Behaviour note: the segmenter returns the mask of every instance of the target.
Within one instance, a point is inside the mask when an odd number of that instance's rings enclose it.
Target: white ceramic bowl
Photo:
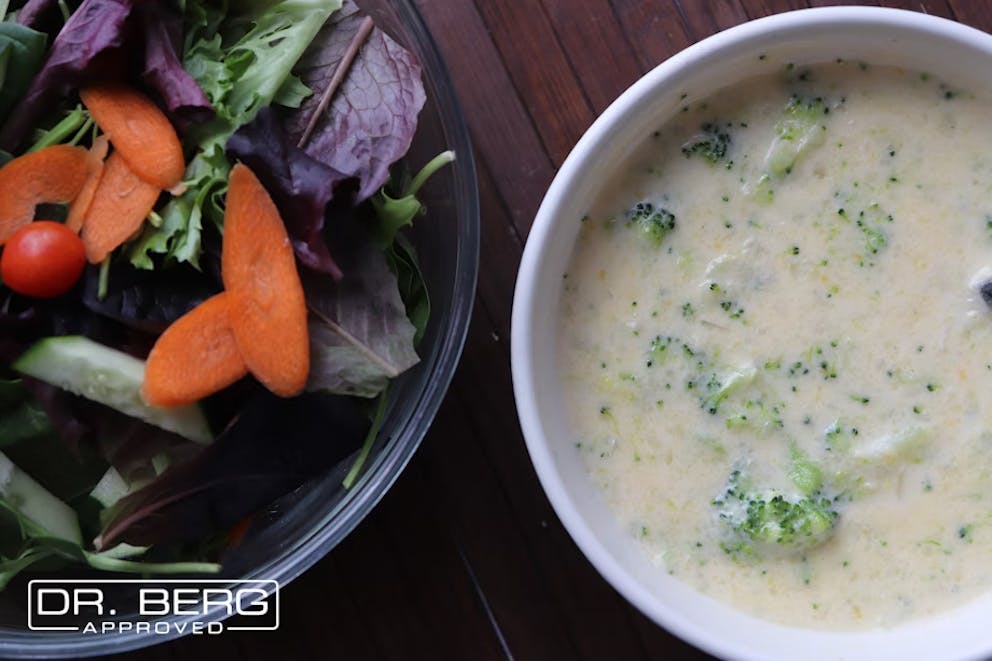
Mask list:
[[[555,178],[539,211],[526,246],[516,286],[512,328],[512,371],[519,417],[533,463],[551,503],[571,536],[602,575],[626,598],[657,623],[704,650],[723,657],[795,659],[916,659],[975,658],[992,656],[992,593],[947,614],[888,629],[854,632],[828,632],[788,627],[757,619],[698,592],[651,564],[639,546],[620,526],[589,477],[572,442],[564,412],[556,355],[557,312],[563,281],[585,210],[634,149],[688,101],[703,99],[724,86],[769,70],[767,62],[806,64],[842,58],[925,71],[958,84],[992,89],[992,36],[944,19],[892,9],[841,7],[797,11],[753,21],[715,35],[675,55],[638,81],[604,112],[575,147]]]

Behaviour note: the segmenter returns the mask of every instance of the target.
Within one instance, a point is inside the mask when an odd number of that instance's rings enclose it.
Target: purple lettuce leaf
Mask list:
[[[389,267],[386,257],[365,232],[356,218],[348,218],[337,223],[333,244],[345,276],[338,282],[305,273],[302,278],[309,310],[309,331],[311,346],[311,367],[307,389],[367,397],[377,396],[389,382],[420,361],[414,346],[416,329],[408,317],[395,274]]]
[[[298,260],[308,268],[340,279],[341,271],[333,259],[322,235],[326,208],[334,193],[334,187],[346,177],[332,167],[313,158],[289,141],[272,108],[262,108],[252,122],[243,126],[228,140],[227,151],[232,159],[240,160],[254,172],[274,200],[285,223]]]
[[[417,124],[417,118],[426,98],[421,76],[421,68],[415,57],[377,27],[372,32],[354,60],[347,76],[335,93],[332,101],[304,147],[308,154],[343,174],[360,180],[357,202],[367,199],[383,186],[389,178],[389,167],[408,152]],[[287,115],[286,128],[294,144],[298,143],[337,67],[363,19],[354,3],[346,0],[342,9],[333,15],[294,69],[304,83],[316,92],[298,110]]]
[[[56,335],[83,334],[100,341],[123,339],[119,329],[89,313],[75,300],[74,289],[69,294],[55,299],[43,300],[22,296],[0,287],[0,362],[11,363],[39,338]]]
[[[30,130],[57,100],[69,94],[84,78],[91,80],[100,77],[113,70],[113,54],[125,41],[125,24],[133,8],[133,0],[84,0],[77,10],[72,14],[54,41],[42,70],[34,77],[25,95],[0,131],[0,148],[13,153],[30,136]]]
[[[82,443],[91,437],[92,431],[89,425],[79,418],[79,409],[80,399],[68,392],[42,381],[26,376],[21,376],[25,388],[32,396],[41,409],[45,412],[54,431],[62,441],[66,449],[74,456],[79,457]]]
[[[58,436],[50,431],[5,447],[3,451],[12,462],[43,485],[55,496],[66,501],[71,501],[88,493],[106,470],[107,464],[90,445],[82,445],[73,453]]]
[[[211,279],[187,265],[178,265],[172,268],[149,271],[134,269],[124,262],[113,265],[105,297],[99,297],[99,267],[88,267],[84,274],[81,299],[83,304],[90,312],[115,321],[142,333],[160,334],[173,322],[222,289],[220,281]]]
[[[213,117],[214,110],[203,90],[183,67],[180,56],[182,45],[183,17],[167,3],[151,2],[139,5],[137,14],[139,30],[145,45],[145,65],[143,75],[145,82],[160,94],[172,119],[183,129],[192,124],[206,121]]]
[[[84,400],[80,406],[80,415],[93,431],[91,441],[105,461],[114,467],[126,481],[155,478],[156,474],[151,462],[156,455],[165,455],[173,465],[191,459],[203,446],[105,406]]]
[[[58,6],[58,0],[28,0],[18,12],[17,17],[17,22],[27,27],[41,31],[46,31],[45,28],[54,22],[59,13]]]
[[[227,529],[310,479],[321,475],[357,449],[368,429],[368,421],[348,398],[309,394],[289,399],[281,399],[266,393],[246,403],[239,418],[209,446],[187,462],[171,467],[150,484],[124,498],[110,511],[98,542],[98,548],[108,548],[119,542],[142,545],[194,541],[211,532]]]
[[[202,449],[202,445],[122,413],[112,408],[75,395],[50,384],[22,375],[21,381],[33,400],[45,413],[53,430],[63,446],[71,455],[81,459],[93,455],[99,456],[105,463],[111,465],[129,482],[141,479],[151,479],[157,476],[151,462],[155,456],[165,456],[173,465],[187,461]]]

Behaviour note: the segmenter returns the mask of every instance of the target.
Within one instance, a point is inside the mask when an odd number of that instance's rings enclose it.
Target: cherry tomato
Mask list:
[[[71,289],[80,276],[86,262],[84,245],[79,237],[62,223],[42,220],[32,222],[19,230],[8,239],[0,257],[0,277],[9,288],[18,293],[37,298],[51,298],[62,294]]]

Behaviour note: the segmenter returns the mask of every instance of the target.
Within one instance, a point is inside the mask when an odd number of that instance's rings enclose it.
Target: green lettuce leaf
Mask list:
[[[224,3],[188,0],[185,7],[186,26],[183,65],[207,96],[216,111],[214,119],[189,131],[184,139],[186,150],[194,154],[187,168],[183,183],[187,188],[186,192],[170,201],[161,213],[163,221],[158,227],[148,226],[130,251],[131,263],[138,268],[153,268],[153,254],[165,255],[168,260],[198,265],[204,222],[210,222],[222,231],[224,206],[220,203],[225,193],[230,164],[223,151],[227,140],[239,127],[251,121],[261,108],[277,102],[297,108],[309,94],[309,90],[291,73],[293,67],[332,13],[340,8],[341,0],[244,0],[231,4],[230,11],[225,13]]]
[[[42,66],[48,39],[45,34],[12,22],[1,22],[0,27],[0,124],[6,120],[7,116],[27,90],[32,78]]]

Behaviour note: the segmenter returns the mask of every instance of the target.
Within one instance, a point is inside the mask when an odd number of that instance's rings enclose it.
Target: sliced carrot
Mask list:
[[[34,219],[36,205],[43,203],[68,203],[75,199],[86,182],[88,174],[87,149],[66,145],[55,145],[15,158],[0,168],[0,245],[22,227]]]
[[[80,90],[80,97],[94,120],[138,176],[161,189],[170,189],[180,182],[185,168],[181,144],[175,130],[165,115],[147,96],[128,86],[114,83],[108,83],[91,86]]]
[[[161,192],[158,187],[145,181],[132,171],[118,151],[114,151],[105,162],[103,172],[83,221],[82,238],[89,262],[96,264],[103,261],[107,255],[136,233],[153,208]]]
[[[306,303],[293,252],[285,227],[276,207],[265,189],[248,167],[238,163],[231,171],[227,195],[222,250],[222,274],[225,290],[230,296],[230,318],[236,340],[250,372],[272,392],[285,398],[303,391],[309,372],[309,341]]]
[[[195,402],[224,388],[246,375],[247,371],[232,330],[229,317],[229,295],[223,292],[208,299],[171,324],[158,339],[148,356],[142,393],[148,403],[155,406],[175,406]]]
[[[107,156],[109,145],[108,137],[104,134],[96,138],[88,153],[87,163],[88,167],[88,176],[84,185],[70,207],[65,225],[78,234],[82,227],[85,214],[91,203],[102,175],[104,167],[104,160]]]
[[[238,547],[250,528],[253,516],[249,515],[242,519],[229,530],[227,534],[227,542],[229,547],[232,548]]]

